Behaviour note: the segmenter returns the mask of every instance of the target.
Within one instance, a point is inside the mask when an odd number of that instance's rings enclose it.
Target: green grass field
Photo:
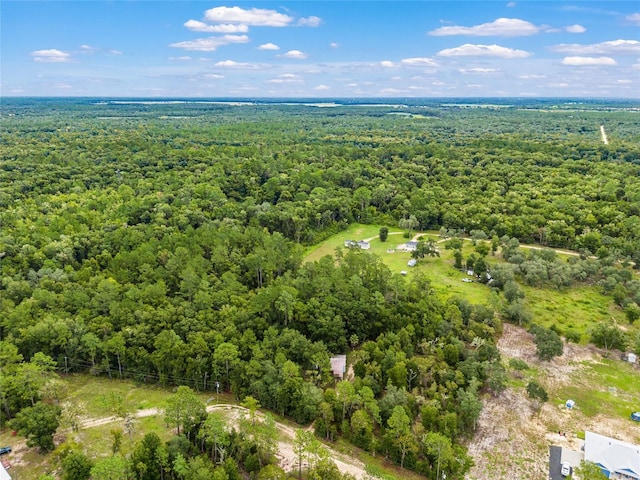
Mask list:
[[[555,324],[562,332],[569,330],[579,332],[583,343],[588,341],[588,330],[599,321],[613,319],[632,335],[640,331],[640,321],[633,325],[629,325],[621,309],[614,304],[610,296],[603,295],[598,287],[583,285],[561,290],[550,288],[537,288],[520,285],[525,294],[525,305],[532,314],[534,323],[548,327]],[[453,251],[444,249],[444,243],[439,243],[441,257],[427,257],[419,260],[415,267],[408,267],[407,263],[411,256],[408,252],[387,253],[387,249],[392,249],[407,241],[400,229],[389,227],[390,234],[386,242],[381,242],[378,237],[372,240],[369,253],[378,255],[393,273],[398,273],[405,270],[409,279],[415,272],[423,272],[431,279],[433,289],[444,299],[454,295],[461,296],[472,303],[489,304],[492,288],[479,283],[465,283],[461,281],[467,274],[453,268],[454,261]],[[315,261],[327,255],[333,256],[336,248],[343,247],[346,240],[360,240],[375,237],[379,234],[380,225],[352,224],[348,229],[333,236],[318,245],[308,248],[305,261]],[[475,251],[471,241],[465,241],[462,252],[465,259]],[[411,235],[420,233],[437,242],[441,240],[436,230],[427,232],[415,232]],[[490,265],[502,262],[501,258],[490,254],[485,258]],[[568,259],[571,255],[559,254],[559,258]]]
[[[624,362],[610,359],[603,359],[598,363],[582,363],[578,374],[572,375],[572,381],[570,385],[563,386],[555,391],[552,401],[562,403],[568,399],[573,399],[581,412],[590,417],[605,413],[609,415],[621,418],[628,418],[631,412],[640,410],[640,397],[638,389],[640,375],[632,366]]]

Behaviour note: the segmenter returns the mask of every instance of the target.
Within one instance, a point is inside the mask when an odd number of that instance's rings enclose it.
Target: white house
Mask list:
[[[585,461],[589,461],[594,463],[600,467],[607,478],[619,480],[640,480],[640,446],[624,442],[588,431],[585,433],[584,456]]]

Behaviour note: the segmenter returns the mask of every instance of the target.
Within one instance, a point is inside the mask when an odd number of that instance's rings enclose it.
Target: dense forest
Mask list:
[[[495,343],[503,321],[519,319],[461,298],[435,295],[428,277],[420,273],[407,278],[391,271],[378,257],[356,249],[344,249],[317,262],[303,262],[305,249],[356,222],[384,224],[491,240],[514,269],[497,268],[495,289],[504,288],[515,275],[530,285],[552,284],[559,288],[581,281],[599,281],[634,322],[640,314],[640,283],[624,265],[640,265],[640,122],[637,103],[569,104],[551,101],[485,104],[434,102],[397,105],[347,104],[322,108],[307,104],[186,102],[181,103],[38,99],[3,99],[0,159],[0,375],[1,417],[19,424],[26,412],[51,407],[55,393],[45,387],[53,372],[82,372],[213,392],[216,386],[305,425],[313,421],[316,434],[328,442],[340,437],[433,479],[445,471],[448,479],[461,479],[471,464],[463,445],[475,429],[484,394],[498,394],[505,386],[505,372]],[[524,256],[517,242],[577,250],[582,257],[558,267],[548,250]],[[331,374],[329,356],[349,351],[353,360],[353,381],[336,381]],[[237,470],[256,471],[270,461],[256,448],[238,457]],[[192,424],[186,438],[197,447],[207,415]],[[160,478],[160,473],[132,469],[131,478]],[[600,124],[608,130],[609,145],[600,139]]]

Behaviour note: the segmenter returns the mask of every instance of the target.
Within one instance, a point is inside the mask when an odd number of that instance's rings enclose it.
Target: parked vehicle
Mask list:
[[[633,421],[640,422],[640,411],[636,412],[633,412],[630,417]]]
[[[564,477],[570,476],[572,468],[570,464],[566,462],[563,462],[561,465],[561,475]]]
[[[7,447],[0,447],[0,455],[7,454],[11,452],[12,450],[13,449],[9,446],[5,446]]]

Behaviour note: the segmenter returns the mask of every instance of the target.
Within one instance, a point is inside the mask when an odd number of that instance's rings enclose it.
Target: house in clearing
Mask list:
[[[583,460],[591,462],[598,466],[607,478],[618,480],[640,480],[640,446],[631,444],[598,434],[586,430],[584,443],[580,451],[571,450],[566,448],[555,446],[550,446],[549,476],[550,480],[563,480],[565,476],[561,475],[561,465],[567,463],[574,468],[579,466]]]
[[[333,375],[336,378],[343,379],[346,372],[346,355],[336,355],[330,358],[331,367]]]
[[[347,248],[356,248],[356,247],[361,249],[366,250],[370,249],[370,242],[365,240],[356,241],[352,240],[345,240],[344,243],[344,247]]]
[[[623,480],[640,480],[640,446],[624,442],[588,431],[585,433],[584,456],[585,461],[589,461],[594,463],[601,468],[602,472],[610,479]]]

